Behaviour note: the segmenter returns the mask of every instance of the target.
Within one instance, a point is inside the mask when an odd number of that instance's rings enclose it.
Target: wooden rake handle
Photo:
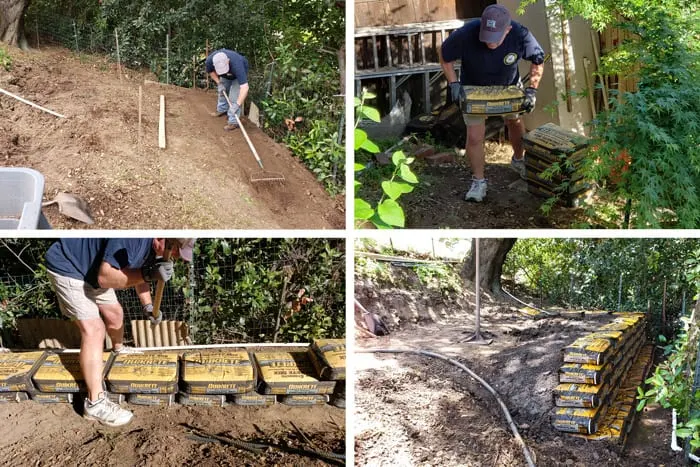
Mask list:
[[[264,170],[263,164],[258,154],[241,121],[235,113],[234,117],[242,132],[246,141],[258,164],[260,168]],[[229,106],[229,107],[233,106],[226,92],[222,92]]]

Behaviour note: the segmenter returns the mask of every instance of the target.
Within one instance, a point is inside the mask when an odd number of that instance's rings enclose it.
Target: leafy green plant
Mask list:
[[[332,194],[341,193],[344,186],[345,151],[343,146],[338,143],[338,136],[337,127],[331,122],[324,120],[316,120],[311,122],[311,128],[307,131],[289,131],[283,140],[292,152],[303,161],[316,176],[319,181],[323,182],[328,192]]]
[[[6,71],[10,71],[12,66],[12,59],[5,48],[4,47],[0,47],[0,67],[1,67]]]
[[[448,263],[434,263],[425,265],[421,264],[413,267],[421,283],[429,289],[439,290],[441,294],[445,296],[453,294],[462,294],[462,280],[457,269],[452,265]]]
[[[413,191],[414,185],[418,183],[418,179],[410,168],[410,164],[414,162],[415,158],[407,157],[403,151],[397,151],[392,154],[391,161],[394,167],[390,179],[381,182],[382,194],[375,207],[367,201],[356,195],[361,184],[357,179],[360,172],[368,168],[364,165],[356,162],[354,169],[356,175],[355,186],[355,207],[354,216],[356,222],[360,227],[368,222],[381,229],[405,226],[405,215],[403,209],[397,201],[402,195]],[[354,132],[355,142],[355,151],[365,151],[372,154],[376,154],[380,152],[379,148],[368,136],[366,132],[358,127],[362,118],[367,118],[375,122],[380,122],[379,112],[374,108],[364,105],[365,100],[376,98],[374,94],[364,91],[360,98],[355,97],[355,105],[357,116]]]

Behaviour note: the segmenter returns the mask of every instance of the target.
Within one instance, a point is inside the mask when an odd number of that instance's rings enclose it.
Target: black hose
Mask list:
[[[491,393],[495,397],[503,412],[516,441],[520,444],[525,458],[529,467],[535,467],[530,451],[520,435],[507,407],[498,394],[488,383],[463,364],[455,360],[444,355],[424,350],[381,349],[371,349],[357,350],[356,348],[355,353],[403,353],[427,356],[443,360],[461,369],[475,379]]]

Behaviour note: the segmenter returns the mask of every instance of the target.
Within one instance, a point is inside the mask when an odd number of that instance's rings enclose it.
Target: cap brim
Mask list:
[[[228,66],[223,64],[218,64],[216,65],[215,66],[215,70],[218,75],[222,75],[227,73],[228,71]]]
[[[479,36],[479,41],[486,43],[499,43],[504,36],[505,32],[493,32],[489,31],[481,30]]]

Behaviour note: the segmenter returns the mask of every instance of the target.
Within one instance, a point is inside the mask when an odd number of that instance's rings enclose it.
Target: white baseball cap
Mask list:
[[[218,75],[223,75],[229,73],[229,60],[227,55],[223,52],[217,52],[213,57],[213,63],[215,70]]]

